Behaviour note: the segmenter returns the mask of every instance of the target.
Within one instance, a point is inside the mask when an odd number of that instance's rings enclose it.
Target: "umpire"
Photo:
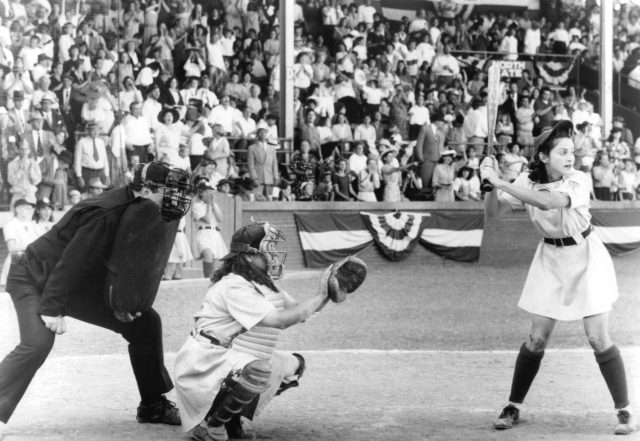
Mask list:
[[[138,312],[115,311],[107,306],[104,295],[108,271],[107,266],[119,227],[128,229],[129,222],[120,222],[128,207],[143,203],[145,198],[158,205],[157,216],[169,221],[183,217],[189,207],[191,186],[186,172],[161,162],[153,162],[139,165],[134,174],[133,182],[127,187],[116,189],[78,203],[47,233],[31,244],[22,255],[15,258],[11,265],[6,290],[10,295],[16,310],[20,332],[20,343],[0,364],[0,439],[3,427],[12,415],[35,374],[48,356],[56,336],[66,332],[65,315],[122,334],[129,344],[129,355],[141,398],[137,413],[138,422],[180,425],[180,417],[176,406],[162,395],[174,387],[164,364],[161,320],[157,312],[151,308]],[[143,257],[135,270],[142,276],[147,270]]]

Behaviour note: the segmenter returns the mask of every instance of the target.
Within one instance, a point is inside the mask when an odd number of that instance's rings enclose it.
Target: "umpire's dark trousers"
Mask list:
[[[0,421],[6,423],[13,413],[35,374],[46,359],[54,343],[55,334],[46,328],[38,312],[41,294],[35,287],[23,265],[18,262],[11,266],[7,288],[15,307],[19,325],[20,343],[0,364]],[[126,323],[121,322],[114,317],[114,312],[105,306],[102,299],[71,297],[67,316],[111,330],[120,334],[129,342],[129,354],[140,395],[144,401],[153,402],[174,387],[164,365],[162,339],[162,329],[160,317],[153,309],[145,312],[132,322]],[[72,338],[65,334],[62,338]]]

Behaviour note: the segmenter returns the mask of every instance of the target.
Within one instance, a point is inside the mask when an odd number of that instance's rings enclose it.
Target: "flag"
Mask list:
[[[376,243],[380,248],[384,255],[393,261],[404,260],[418,243],[422,228],[423,217],[430,215],[428,214],[410,213],[397,211],[381,215],[362,212],[362,218],[372,235]]]
[[[482,241],[484,217],[483,212],[473,212],[469,213],[461,212],[448,213],[434,212],[428,217],[423,217],[423,229],[419,242],[429,250],[443,257],[459,261],[474,262],[478,260]]]
[[[628,210],[602,210],[592,211],[592,218],[591,222],[594,227],[594,231],[602,241],[611,255],[616,256],[623,255],[636,250],[640,247],[640,210],[634,209]]]
[[[359,213],[325,212],[315,212],[311,214],[294,214],[306,267],[317,268],[326,266],[343,258],[361,251],[372,243],[373,237],[362,220]]]

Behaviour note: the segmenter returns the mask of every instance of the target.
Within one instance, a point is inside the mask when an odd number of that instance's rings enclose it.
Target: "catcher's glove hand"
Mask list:
[[[343,302],[346,298],[347,294],[354,292],[364,281],[366,277],[367,267],[363,260],[353,256],[350,256],[330,266],[329,269],[330,274],[327,280],[327,290],[329,299],[336,303]]]

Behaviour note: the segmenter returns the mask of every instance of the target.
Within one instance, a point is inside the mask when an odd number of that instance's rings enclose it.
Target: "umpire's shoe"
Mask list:
[[[618,423],[615,428],[614,434],[619,435],[627,435],[633,432],[637,427],[637,423],[634,416],[627,410],[619,410],[617,415]]]
[[[498,418],[494,422],[494,428],[497,430],[502,430],[509,429],[519,422],[519,409],[515,406],[510,404],[504,408]]]
[[[180,425],[181,423],[179,412],[175,404],[162,395],[160,400],[154,403],[148,405],[144,405],[141,403],[137,410],[137,421],[140,423],[160,423],[172,425]]]

